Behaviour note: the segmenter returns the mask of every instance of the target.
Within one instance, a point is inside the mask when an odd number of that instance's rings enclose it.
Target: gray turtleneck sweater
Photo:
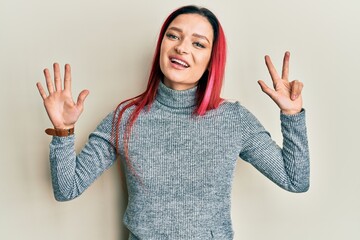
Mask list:
[[[173,90],[160,83],[155,101],[149,111],[143,111],[139,116],[133,128],[129,146],[129,155],[138,176],[134,176],[130,170],[125,169],[129,197],[128,204],[123,220],[130,232],[130,239],[154,240],[215,239],[224,240],[233,239],[233,235],[230,212],[230,204],[231,186],[236,162],[239,156],[251,164],[267,177],[282,188],[292,192],[305,192],[309,186],[309,159],[304,110],[296,115],[280,115],[283,138],[283,146],[282,150],[271,138],[269,134],[252,114],[238,103],[223,102],[217,109],[209,111],[202,117],[191,115],[194,109],[196,88],[183,91]],[[113,114],[112,112],[100,123],[94,132],[90,134],[89,139],[82,151],[77,156],[74,147],[75,137],[54,137],[50,145],[50,158],[53,186],[56,199],[60,201],[70,200],[80,195],[100,174],[116,161],[116,151],[110,140]],[[126,122],[133,107],[125,111],[122,122]],[[120,141],[125,127],[121,126],[120,131]],[[124,159],[122,151],[119,156]]]

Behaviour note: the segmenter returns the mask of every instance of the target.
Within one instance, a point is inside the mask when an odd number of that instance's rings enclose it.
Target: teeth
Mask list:
[[[175,62],[185,67],[189,67],[189,65],[182,61],[178,59],[174,58],[172,58],[171,61],[174,62]]]

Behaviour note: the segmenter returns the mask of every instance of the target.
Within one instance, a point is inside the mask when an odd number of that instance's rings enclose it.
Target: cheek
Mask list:
[[[162,40],[160,47],[160,56],[166,53],[167,52],[168,52],[171,47],[171,45],[168,40],[164,37]]]
[[[202,56],[201,60],[201,64],[204,69],[207,69],[209,66],[210,61],[211,57],[211,53],[207,53],[209,54],[204,54],[206,55]]]
[[[163,42],[160,47],[159,60],[159,62],[161,70],[163,69],[164,61],[165,56],[164,55],[165,52]]]

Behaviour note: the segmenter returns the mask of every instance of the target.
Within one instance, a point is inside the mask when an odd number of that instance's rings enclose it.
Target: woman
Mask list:
[[[83,108],[83,103],[88,93],[87,89],[81,92],[75,104],[71,97],[71,74],[69,65],[65,65],[64,90],[61,86],[59,64],[54,64],[54,86],[48,69],[44,70],[49,95],[38,82],[37,86],[54,129],[48,129],[47,133],[54,136],[50,145],[50,157],[53,186],[56,199],[60,201],[70,200],[80,195],[102,172],[113,164],[118,154],[126,162],[125,171],[129,196],[128,204],[124,217],[124,222],[130,232],[130,239],[233,239],[230,212],[230,202],[231,184],[236,161],[238,156],[254,166],[272,181],[288,191],[297,192],[307,191],[309,184],[309,160],[304,111],[301,97],[302,83],[298,81],[288,82],[289,52],[285,53],[281,78],[277,73],[269,57],[264,57],[275,88],[269,88],[263,81],[259,81],[262,90],[271,97],[281,110],[281,123],[284,142],[282,150],[271,140],[270,136],[253,115],[237,102],[231,103],[219,98],[225,66],[225,37],[220,24],[214,15],[208,9],[191,6],[187,6],[174,11],[166,20],[161,30],[146,91],[137,97],[120,103],[117,109],[108,115],[90,135],[89,140],[77,157],[74,148],[73,128]]]

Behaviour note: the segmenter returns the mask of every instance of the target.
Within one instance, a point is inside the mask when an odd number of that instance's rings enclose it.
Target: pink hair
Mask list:
[[[195,6],[186,6],[176,10],[167,17],[161,29],[158,39],[146,90],[141,94],[137,96],[121,102],[117,107],[113,118],[112,135],[112,139],[116,147],[117,153],[119,154],[120,125],[124,112],[131,107],[135,106],[126,123],[125,131],[123,137],[124,149],[126,165],[133,174],[138,177],[129,157],[129,141],[132,128],[137,118],[143,109],[149,110],[155,99],[159,84],[163,77],[160,67],[159,58],[160,60],[160,51],[162,40],[169,25],[176,17],[182,14],[198,14],[207,18],[213,27],[214,33],[214,39],[211,57],[208,70],[206,70],[199,81],[196,94],[197,98],[197,105],[194,111],[195,115],[203,116],[209,110],[217,108],[223,100],[220,96],[222,84],[224,76],[226,59],[226,42],[223,30],[218,20],[212,12],[205,8],[199,8]]]

